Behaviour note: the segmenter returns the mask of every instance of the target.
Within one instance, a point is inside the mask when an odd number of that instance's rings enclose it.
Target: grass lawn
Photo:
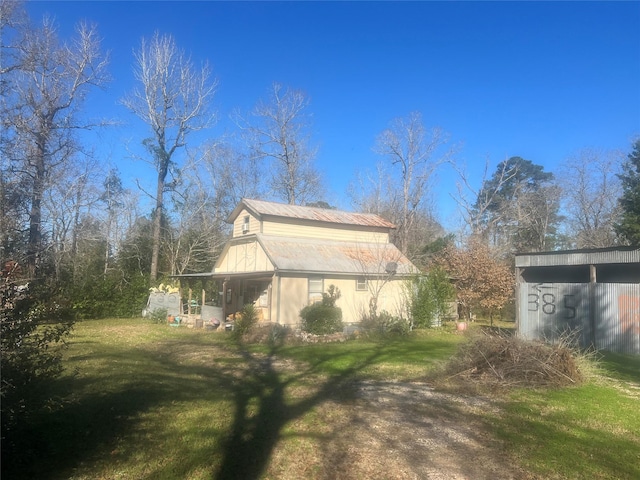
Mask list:
[[[274,352],[260,346],[242,352],[229,341],[228,335],[158,325],[142,319],[112,319],[77,323],[66,356],[66,373],[54,386],[57,401],[14,434],[18,453],[3,459],[3,478],[48,479],[311,479],[334,478],[333,460],[326,447],[339,434],[354,398],[351,386],[355,378],[407,381],[424,379],[429,369],[449,357],[464,337],[446,328],[420,333],[407,339],[384,342],[358,341],[344,343],[281,347]],[[639,358],[611,355],[604,358],[599,374],[583,386],[552,391],[517,390],[495,400],[504,407],[500,416],[487,412],[484,419],[496,438],[505,441],[506,455],[532,473],[532,478],[640,478],[640,398],[634,386],[640,384]]]

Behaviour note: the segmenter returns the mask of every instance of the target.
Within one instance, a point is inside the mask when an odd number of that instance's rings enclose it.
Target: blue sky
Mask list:
[[[316,165],[326,174],[329,203],[350,210],[346,189],[359,170],[372,169],[380,159],[372,150],[377,135],[394,119],[419,110],[427,127],[439,127],[449,133],[451,142],[460,145],[456,159],[466,164],[473,178],[479,181],[487,157],[494,166],[510,156],[521,156],[554,171],[562,161],[582,148],[630,151],[631,142],[640,134],[640,2],[141,2],[66,2],[46,1],[27,4],[33,20],[47,13],[57,19],[62,37],[69,36],[75,23],[83,19],[95,22],[110,54],[113,80],[106,91],[92,96],[95,113],[122,121],[124,126],[101,133],[99,154],[119,169],[128,183],[138,178],[151,184],[155,176],[145,163],[128,160],[124,143],[137,144],[149,133],[118,101],[133,87],[132,51],[155,31],[172,34],[180,47],[192,54],[193,61],[208,60],[220,84],[213,104],[220,120],[209,134],[212,139],[231,128],[228,115],[234,108],[250,109],[274,81],[303,91],[311,98],[312,140],[319,148]],[[442,222],[450,226],[456,209],[448,194],[456,192],[453,171],[442,169],[435,187],[435,198]]]

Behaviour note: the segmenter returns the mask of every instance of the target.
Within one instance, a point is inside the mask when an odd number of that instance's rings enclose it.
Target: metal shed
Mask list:
[[[594,346],[599,349],[628,354],[640,354],[640,247],[616,247],[612,248],[518,254],[515,259],[516,277],[516,316],[518,332],[524,338],[554,340],[567,331],[575,332],[582,347]]]

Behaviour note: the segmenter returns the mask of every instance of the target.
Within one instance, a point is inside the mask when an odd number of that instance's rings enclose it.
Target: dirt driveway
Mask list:
[[[417,383],[371,382],[357,384],[358,398],[348,421],[340,427],[340,433],[325,452],[327,478],[346,479],[424,479],[443,480],[520,479],[533,477],[511,465],[502,450],[501,444],[490,437],[480,419],[480,414],[489,410],[498,413],[499,407],[489,400],[477,397],[467,397],[436,392],[426,384]]]

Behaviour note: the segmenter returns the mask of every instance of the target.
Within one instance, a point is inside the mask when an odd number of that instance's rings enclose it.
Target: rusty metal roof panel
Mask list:
[[[228,221],[233,222],[244,206],[245,207],[260,217],[265,216],[281,217],[327,223],[352,225],[391,229],[395,228],[394,224],[375,214],[367,213],[359,213],[337,210],[286,204],[250,199],[243,199],[230,216]]]
[[[396,275],[406,275],[417,272],[416,268],[393,244],[375,243],[357,243],[308,239],[287,238],[262,235],[258,235],[258,239],[269,257],[278,270],[308,272],[320,272],[350,274],[385,274],[389,268],[394,269]]]
[[[613,248],[593,249],[520,254],[516,255],[515,259],[517,267],[535,267],[569,265],[586,265],[611,264],[640,263],[640,248],[636,247],[611,247]]]

